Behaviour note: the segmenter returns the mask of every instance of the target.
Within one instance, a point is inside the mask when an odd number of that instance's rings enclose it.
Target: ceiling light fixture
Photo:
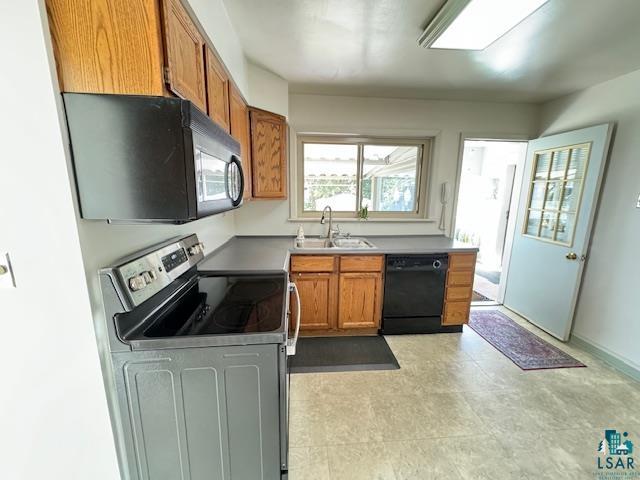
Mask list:
[[[510,30],[549,0],[448,0],[446,2],[426,28],[418,40],[418,44],[426,48],[444,49],[483,50]]]

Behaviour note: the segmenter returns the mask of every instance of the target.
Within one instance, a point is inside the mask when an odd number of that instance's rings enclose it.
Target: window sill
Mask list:
[[[405,219],[397,218],[370,218],[366,220],[355,218],[333,217],[333,223],[435,223],[439,220],[428,218],[409,218]],[[292,218],[288,218],[287,221],[293,223],[318,223],[320,219],[320,215],[316,218],[310,217]]]

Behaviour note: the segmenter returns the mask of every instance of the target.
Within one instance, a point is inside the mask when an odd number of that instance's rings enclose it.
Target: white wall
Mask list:
[[[249,62],[247,67],[250,96],[252,106],[270,111],[284,116],[288,116],[289,112],[288,82],[281,77],[253,63]]]
[[[541,117],[541,132],[545,135],[605,122],[614,121],[617,125],[593,234],[591,248],[584,276],[572,334],[640,370],[640,309],[638,305],[638,283],[640,279],[640,209],[636,208],[640,187],[640,70],[631,73],[543,105]]]
[[[538,126],[538,107],[526,104],[416,100],[291,94],[289,100],[290,146],[289,179],[295,178],[296,132],[344,133],[386,136],[436,136],[430,179],[431,188],[429,214],[432,222],[409,222],[387,223],[369,221],[365,222],[340,222],[343,230],[356,234],[440,234],[436,224],[439,217],[439,185],[446,180],[453,186],[456,180],[460,136],[461,132],[482,135],[522,135],[534,137]],[[261,200],[245,205],[236,216],[236,226],[238,234],[294,234],[299,222],[286,220],[290,217],[289,201]],[[305,231],[309,234],[321,234],[321,227],[318,222],[304,223]],[[451,226],[452,209],[450,204],[447,218],[447,228]]]
[[[197,232],[209,252],[235,234],[233,211],[180,226],[162,225],[109,225],[104,222],[83,220],[79,218],[63,116],[44,4],[40,2],[1,2],[0,7],[1,88],[5,94],[0,128],[3,148],[1,168],[0,251],[9,251],[12,257],[19,289],[0,291],[0,315],[3,337],[12,340],[4,343],[1,352],[4,365],[20,365],[6,370],[4,384],[10,393],[1,395],[0,422],[3,433],[3,478],[115,479],[119,477],[98,351],[104,354],[105,345],[102,341],[104,320],[96,270],[135,250],[177,235]],[[249,93],[245,58],[230,23],[219,20],[226,14],[222,2],[192,0],[204,27],[213,32],[211,38],[245,96]]]
[[[17,480],[29,479],[114,480],[119,476],[92,322],[72,196],[52,77],[43,31],[44,9],[42,2],[6,2],[0,2],[0,89],[3,93],[0,127],[0,251],[9,251],[12,257],[18,289],[0,291],[0,326],[3,339],[0,357],[3,368],[2,392],[0,396],[0,441],[2,478]]]

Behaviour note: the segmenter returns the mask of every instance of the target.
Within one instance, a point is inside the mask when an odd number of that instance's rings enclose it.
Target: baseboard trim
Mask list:
[[[604,347],[597,345],[590,341],[572,334],[570,338],[569,343],[574,345],[584,350],[607,363],[624,374],[639,382],[640,382],[640,368],[631,365],[614,354],[608,351]]]

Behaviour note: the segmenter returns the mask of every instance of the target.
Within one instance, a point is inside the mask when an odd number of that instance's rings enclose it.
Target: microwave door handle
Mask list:
[[[292,339],[287,340],[287,345],[286,350],[288,356],[292,356],[296,354],[296,345],[298,340],[301,318],[301,309],[299,292],[295,283],[289,281],[289,290],[294,292],[296,296],[296,306],[297,304],[296,313],[296,325],[294,335]]]
[[[236,164],[237,168],[236,171],[239,177],[239,181],[237,198],[233,198],[231,194],[233,192],[227,192],[233,204],[233,206],[237,206],[241,203],[243,196],[245,182],[244,177],[241,161],[237,156],[233,155],[230,162]]]
[[[204,202],[204,180],[203,175],[202,154],[201,150],[197,149],[196,152],[196,185],[198,201],[200,202]]]

